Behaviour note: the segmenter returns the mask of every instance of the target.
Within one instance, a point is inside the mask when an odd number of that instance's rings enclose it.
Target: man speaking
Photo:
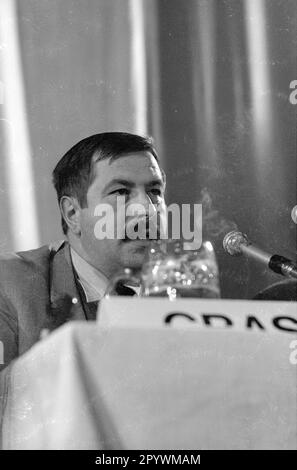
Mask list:
[[[129,205],[135,204],[144,208],[144,217],[148,218],[156,211],[162,214],[166,209],[164,197],[165,177],[151,139],[132,134],[117,132],[110,132],[95,135],[85,138],[69,150],[58,163],[53,172],[53,181],[57,194],[62,220],[62,226],[66,240],[49,246],[44,246],[38,249],[5,256],[0,259],[0,340],[3,347],[4,356],[0,370],[7,366],[12,360],[25,352],[38,340],[43,329],[53,329],[69,320],[95,320],[98,301],[104,296],[110,280],[117,271],[124,267],[138,268],[142,264],[148,239],[129,239],[125,234],[129,218],[117,218],[118,202],[119,196],[127,209]],[[116,220],[122,220],[122,227],[116,227],[123,237],[96,237],[96,209],[105,203],[112,208]],[[122,295],[132,295],[134,292],[123,286]]]

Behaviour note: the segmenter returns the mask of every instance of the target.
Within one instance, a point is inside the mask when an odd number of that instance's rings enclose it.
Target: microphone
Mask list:
[[[288,258],[276,254],[272,255],[253,245],[249,240],[246,234],[236,231],[231,231],[225,235],[223,242],[223,247],[226,252],[232,256],[237,256],[244,255],[254,259],[263,263],[274,272],[286,277],[297,279],[297,265]]]

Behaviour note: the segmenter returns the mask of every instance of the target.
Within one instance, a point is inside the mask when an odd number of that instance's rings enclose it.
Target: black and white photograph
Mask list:
[[[297,0],[0,0],[0,449],[8,451],[92,451],[87,460],[92,465],[204,465],[212,455],[203,451],[297,450]]]

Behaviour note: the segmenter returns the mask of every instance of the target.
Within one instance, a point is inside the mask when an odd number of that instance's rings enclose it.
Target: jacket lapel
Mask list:
[[[79,293],[76,285],[70,253],[70,248],[68,242],[64,242],[52,248],[51,252],[50,269],[50,319],[50,325],[48,326],[50,330],[54,329],[69,320],[85,320],[86,318]]]

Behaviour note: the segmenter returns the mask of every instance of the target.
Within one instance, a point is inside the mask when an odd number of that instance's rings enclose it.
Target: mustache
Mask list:
[[[154,224],[152,228],[150,225],[150,221],[148,218],[146,221],[136,222],[131,231],[131,227],[129,227],[129,233],[127,233],[127,227],[125,227],[125,230],[124,237],[123,241],[140,240],[157,240],[161,239],[161,232],[159,226],[158,226]],[[132,234],[138,234],[138,236],[134,237],[135,236],[131,237]],[[130,232],[130,237],[129,235]]]

